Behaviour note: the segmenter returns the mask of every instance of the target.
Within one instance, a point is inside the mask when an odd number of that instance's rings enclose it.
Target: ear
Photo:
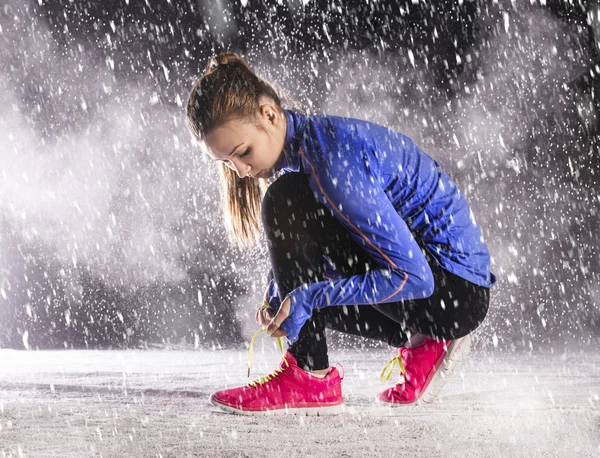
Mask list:
[[[274,126],[277,126],[281,121],[279,114],[279,110],[277,108],[274,104],[270,102],[266,102],[260,106],[260,110],[261,114],[265,121]]]

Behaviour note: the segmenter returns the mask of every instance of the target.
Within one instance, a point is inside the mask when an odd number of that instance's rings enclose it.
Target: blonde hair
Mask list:
[[[226,52],[213,57],[201,77],[194,82],[187,104],[186,119],[189,130],[196,139],[203,141],[212,129],[232,119],[255,120],[259,109],[259,98],[264,95],[272,99],[277,106],[281,107],[280,97],[271,85],[257,76],[243,59],[233,52]],[[263,180],[257,180],[250,178],[239,178],[238,174],[223,163],[218,163],[225,226],[230,236],[241,246],[251,247],[260,233],[260,210],[262,197],[266,186]]]

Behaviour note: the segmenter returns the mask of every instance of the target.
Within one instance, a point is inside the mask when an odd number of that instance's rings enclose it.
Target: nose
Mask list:
[[[240,178],[244,178],[249,174],[251,170],[251,166],[238,159],[236,159],[232,158],[231,160],[233,165],[234,165],[235,170]]]

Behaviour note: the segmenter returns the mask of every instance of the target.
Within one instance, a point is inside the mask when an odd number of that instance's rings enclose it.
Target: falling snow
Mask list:
[[[238,371],[249,336],[255,331],[254,310],[261,303],[269,264],[264,244],[243,252],[228,242],[221,223],[216,171],[187,133],[183,108],[190,86],[215,51],[231,48],[240,51],[257,71],[282,90],[289,106],[306,111],[355,117],[386,125],[409,136],[453,177],[468,200],[492,254],[492,270],[498,277],[487,319],[476,332],[474,354],[440,408],[400,415],[372,407],[360,386],[389,348],[332,333],[333,350],[352,368],[348,382],[350,412],[330,425],[350,432],[333,435],[340,456],[384,456],[403,437],[403,448],[415,456],[443,454],[445,439],[425,440],[423,430],[454,437],[459,449],[476,456],[472,443],[487,442],[493,455],[519,455],[525,446],[547,455],[599,453],[597,361],[594,356],[600,348],[600,259],[596,228],[600,227],[599,77],[600,9],[593,1],[373,1],[357,2],[160,0],[90,1],[4,0],[0,12],[0,348],[20,349],[24,363],[10,350],[0,350],[0,452],[5,456],[51,455],[56,449],[44,444],[58,416],[70,456],[192,456],[204,441],[225,456],[243,456],[257,424],[214,414],[200,398]],[[308,431],[326,442],[325,422],[294,419],[280,424]],[[70,368],[41,370],[46,357]],[[265,453],[280,452],[266,436],[260,437]],[[470,431],[446,427],[459,417]],[[189,350],[176,354],[185,364],[173,365],[171,349]],[[107,349],[147,349],[135,354]],[[167,436],[177,437],[178,445],[166,446]],[[36,350],[76,349],[70,354]],[[289,439],[299,451],[305,444]],[[269,431],[281,423],[269,420]]]

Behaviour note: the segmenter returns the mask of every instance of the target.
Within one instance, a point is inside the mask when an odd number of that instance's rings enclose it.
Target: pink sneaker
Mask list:
[[[464,356],[468,354],[470,347],[470,337],[466,336],[452,341],[438,341],[428,338],[419,346],[412,348],[399,348],[399,355],[391,360],[382,372],[382,381],[388,380],[396,363],[400,364],[401,376],[401,382],[377,395],[377,399],[381,402],[393,405],[400,405],[413,404],[420,400],[425,403],[430,403],[435,399],[448,379],[453,373]]]
[[[258,379],[246,386],[218,391],[210,395],[210,402],[221,409],[238,414],[249,415],[283,414],[306,415],[333,415],[339,413],[343,410],[343,400],[341,386],[342,378],[335,367],[331,368],[328,374],[323,378],[318,378],[303,370],[299,367],[294,356],[287,352],[284,356],[280,367],[271,374]]]

